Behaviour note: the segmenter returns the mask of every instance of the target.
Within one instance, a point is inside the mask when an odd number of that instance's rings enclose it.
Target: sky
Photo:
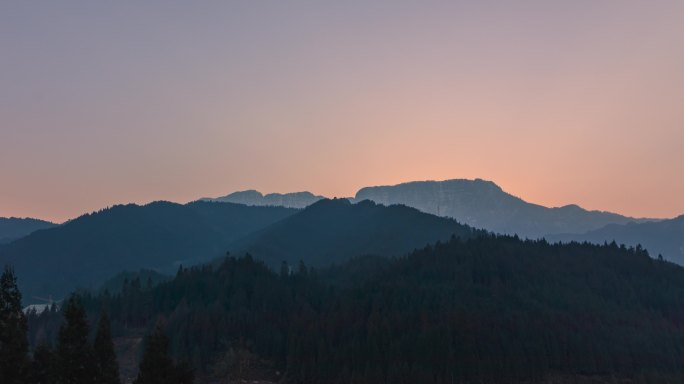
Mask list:
[[[510,193],[546,206],[578,205],[640,217],[673,217],[684,213],[684,2],[679,0],[469,1],[352,1],[334,2],[294,1],[149,1],[145,2],[39,1],[0,1],[0,216],[36,217],[59,221],[119,203],[165,200],[181,202],[253,188],[265,192],[309,191],[328,196],[353,196],[360,187],[418,180],[481,178],[494,181]]]

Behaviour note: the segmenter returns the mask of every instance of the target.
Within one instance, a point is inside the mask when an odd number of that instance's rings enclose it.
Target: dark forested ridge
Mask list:
[[[615,223],[622,224],[639,220],[608,212],[588,211],[576,205],[570,205],[554,208],[550,208],[527,202],[504,191],[493,182],[479,179],[473,180],[456,179],[443,181],[417,181],[390,186],[364,187],[356,193],[356,201],[368,199],[381,204],[404,204],[435,215],[455,218],[461,222],[477,228],[482,228],[496,233],[515,234],[526,237],[537,238],[550,234],[561,233],[581,233]]]
[[[139,267],[156,269],[116,276],[102,289],[70,297],[61,311],[55,306],[42,313],[28,313],[28,339],[32,352],[24,357],[22,372],[3,367],[14,375],[72,375],[57,368],[64,366],[76,373],[81,357],[98,350],[111,378],[118,370],[124,379],[148,383],[164,371],[180,383],[222,380],[257,380],[287,383],[490,383],[577,382],[578,378],[608,382],[625,379],[632,383],[682,383],[684,372],[684,269],[667,261],[652,258],[641,246],[595,245],[587,243],[554,244],[491,234],[401,205],[387,207],[368,201],[352,204],[347,199],[322,200],[302,210],[202,202],[183,205],[161,202],[141,206],[119,206],[76,219],[59,227],[37,232],[0,248],[0,260],[14,264],[25,295],[72,291],[75,287],[99,285],[114,273]],[[19,319],[13,328],[25,327],[16,314],[21,298],[14,287],[14,270],[8,270],[11,311],[2,318]],[[20,338],[8,333],[3,336],[23,350]],[[228,250],[242,256],[215,259]],[[173,276],[169,281],[156,273],[162,268]],[[212,260],[205,265],[186,266]]]
[[[146,205],[121,205],[83,216],[57,227],[36,232],[9,244],[0,246],[0,262],[14,265],[26,303],[36,296],[60,298],[76,288],[94,288],[121,271],[145,268],[157,270],[164,273],[173,273],[180,263],[189,264],[206,261],[223,254],[229,243],[293,214],[297,210],[278,207],[250,207],[238,204],[198,202],[183,205],[166,202],[157,202]]]
[[[364,255],[399,256],[439,240],[447,240],[454,234],[463,237],[471,236],[476,231],[451,219],[436,217],[402,205],[386,206],[367,201],[352,204],[346,199],[326,199],[317,202],[298,213],[272,225],[232,245],[231,251],[250,252],[257,259],[265,260],[269,266],[278,267],[283,260],[293,264],[301,260],[310,266],[322,267],[345,261],[352,257]]]
[[[100,285],[99,291],[108,291],[111,293],[120,293],[129,285],[133,282],[137,282],[141,287],[150,288],[166,281],[171,280],[172,276],[170,275],[162,274],[156,271],[147,269],[142,269],[136,272],[125,271],[117,274]]]
[[[442,181],[418,181],[389,186],[366,187],[359,190],[352,202],[368,200],[385,205],[401,204],[441,217],[452,217],[461,223],[493,232],[533,238],[545,237],[550,241],[569,240],[588,241],[599,243],[615,241],[631,245],[641,244],[654,254],[662,254],[666,259],[684,265],[684,231],[681,218],[669,220],[639,219],[602,211],[590,211],[574,205],[551,208],[531,203],[508,193],[493,182],[479,179],[455,179]],[[254,190],[232,193],[221,200],[254,205],[298,206],[305,207],[322,198],[307,192],[288,194],[270,194],[265,196]]]
[[[398,204],[405,205],[437,216],[453,218],[464,224],[494,232],[536,238],[550,234],[567,233],[582,233],[600,228],[609,224],[622,224],[652,220],[632,218],[609,212],[586,210],[574,204],[552,208],[528,202],[505,191],[493,182],[480,179],[454,179],[441,181],[416,181],[387,186],[373,186],[361,188],[351,201],[356,202],[367,200],[388,206]],[[246,190],[232,193],[223,197],[201,199],[207,201],[218,201],[252,205],[264,205],[303,208],[325,198],[308,192],[263,194],[255,190]]]
[[[38,230],[55,227],[57,224],[42,220],[30,218],[8,218],[0,217],[0,244],[10,242],[25,236]]]
[[[635,246],[641,244],[650,251],[652,255],[661,255],[668,260],[684,266],[684,214],[674,219],[642,223],[631,223],[624,225],[615,224],[582,234],[571,234],[548,236],[550,241],[587,241],[595,243],[600,243],[614,241],[623,244]]]
[[[301,260],[310,265],[319,267],[342,262],[352,257],[364,255],[398,256],[439,240],[447,240],[453,233],[465,238],[477,232],[453,220],[426,214],[405,206],[383,206],[367,201],[352,205],[347,199],[321,200],[302,211],[280,207],[260,207],[226,203],[196,202],[185,205],[163,202],[152,203],[144,206],[132,205],[118,206],[81,217],[57,228],[38,232],[0,248],[0,262],[13,264],[16,269],[26,302],[31,302],[34,296],[60,298],[76,288],[94,289],[112,276],[125,270],[152,269],[163,274],[173,273],[179,264],[190,265],[208,261],[224,254],[226,250],[251,252],[272,267],[278,267],[283,260],[293,264]]]
[[[463,240],[458,238],[421,249],[401,258],[357,258],[328,270],[316,270],[300,265],[283,265],[279,274],[251,257],[227,258],[219,265],[180,269],[173,280],[149,289],[131,288],[118,295],[102,294],[82,300],[94,319],[103,307],[110,314],[115,341],[139,336],[163,318],[173,357],[191,363],[201,383],[221,379],[268,380],[289,383],[503,383],[534,382],[577,382],[583,376],[602,382],[681,383],[684,375],[684,269],[665,261],[655,260],[639,247],[629,249],[612,244],[602,246],[586,244],[553,245],[542,241],[522,241],[515,237],[484,235]],[[29,317],[33,344],[37,335],[50,335],[54,314]]]

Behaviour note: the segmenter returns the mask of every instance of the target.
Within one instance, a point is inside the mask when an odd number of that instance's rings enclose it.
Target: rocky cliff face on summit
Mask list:
[[[502,190],[499,186],[492,182],[479,179],[473,180],[456,179],[444,181],[418,181],[389,186],[366,187],[360,190],[355,197],[355,201],[368,200],[385,205],[402,204],[416,208],[422,211],[440,216],[451,217],[461,222],[475,227],[506,234],[517,234],[521,236],[535,238],[558,233],[582,233],[600,228],[610,224],[623,224],[641,220],[608,212],[586,210],[576,205],[568,205],[556,208],[550,208],[527,202]]]

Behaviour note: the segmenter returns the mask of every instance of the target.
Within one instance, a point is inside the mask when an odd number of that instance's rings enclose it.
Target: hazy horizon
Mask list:
[[[273,194],[286,194],[302,192],[309,192],[316,195],[331,199],[336,198],[353,198],[359,190],[365,187],[372,187],[393,186],[407,183],[418,182],[441,182],[453,180],[468,180],[472,181],[476,179],[493,182],[503,189],[503,191],[514,196],[522,199],[529,203],[543,205],[505,189],[495,181],[478,178],[449,178],[451,179],[432,180],[428,179],[422,180],[407,180],[389,184],[377,184],[362,186],[352,193],[345,195],[327,195],[303,189],[299,189],[288,191],[266,191],[255,188],[247,187],[213,195],[201,196],[186,200],[155,199],[140,201],[123,201],[110,203],[93,209],[80,212],[68,217],[60,219],[54,219],[36,216],[3,215],[0,211],[0,217],[33,218],[46,220],[59,224],[78,217],[84,214],[88,214],[99,210],[117,205],[126,204],[133,204],[144,205],[158,201],[168,201],[181,204],[185,204],[205,198],[220,198],[236,192],[242,192],[255,190],[263,195]],[[580,205],[581,207],[590,211],[603,211],[621,214],[628,217],[630,215],[619,212],[608,211],[603,209],[596,209],[588,208],[573,202],[568,202],[563,204],[553,205],[544,205],[550,208],[556,208],[571,205]],[[631,216],[638,219],[668,219],[676,217],[681,215],[664,217]]]
[[[235,2],[196,4],[172,1],[139,4],[74,2],[3,2],[0,8],[0,216],[36,217],[60,222],[113,204],[167,200],[181,202],[248,189],[270,192],[308,191],[325,196],[351,197],[360,187],[415,181],[460,178],[492,180],[508,192],[534,203],[555,207],[570,204],[637,217],[667,218],[684,214],[684,110],[680,105],[684,95],[684,1],[552,2],[527,0],[513,3],[475,2],[349,2],[329,4]]]

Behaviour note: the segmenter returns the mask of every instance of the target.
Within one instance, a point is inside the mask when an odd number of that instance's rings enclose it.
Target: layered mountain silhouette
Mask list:
[[[280,194],[282,193],[272,193],[264,195],[260,192],[255,190],[246,190],[232,193],[226,196],[215,198],[204,198],[200,200],[204,201],[227,202],[255,206],[281,206],[291,208],[304,208],[324,198],[323,196],[318,196],[308,192],[299,192]]]
[[[390,186],[367,187],[358,191],[354,201],[370,200],[380,204],[403,204],[437,216],[451,217],[465,224],[503,234],[517,234],[524,237],[537,238],[550,234],[563,233],[582,233],[600,228],[609,224],[623,224],[640,220],[608,212],[586,210],[576,205],[571,205],[555,208],[549,208],[527,202],[502,190],[499,186],[492,182],[479,179],[473,180],[456,179],[444,181],[423,181],[411,182]]]
[[[352,199],[317,200],[304,209],[287,208],[279,205],[303,205],[320,197],[305,193],[275,196],[301,196],[300,200],[273,199],[265,206],[199,201],[183,205],[169,202],[157,202],[146,205],[121,205],[83,216],[58,226],[45,222],[20,220],[28,234],[8,244],[0,244],[0,264],[11,263],[16,269],[26,298],[51,295],[61,297],[76,288],[95,288],[119,272],[148,269],[171,275],[178,266],[202,263],[224,255],[226,251],[242,254],[248,252],[277,269],[283,260],[292,265],[302,261],[309,266],[322,267],[360,256],[400,256],[433,242],[447,240],[453,235],[463,238],[472,237],[475,228],[530,237],[544,236],[551,241],[587,241],[598,243],[615,241],[629,245],[641,244],[654,256],[661,254],[669,260],[684,264],[684,217],[656,222],[636,222],[631,218],[605,212],[588,211],[576,206],[549,208],[529,203],[507,193],[491,182],[480,180],[452,180],[441,182],[415,182],[393,186],[364,188]],[[266,197],[257,192],[254,196],[264,204]],[[23,233],[4,231],[11,237]],[[251,194],[231,194],[235,198]],[[18,222],[12,219],[0,222]],[[41,227],[46,229],[29,232]]]
[[[368,200],[385,205],[401,204],[436,216],[452,218],[469,226],[503,234],[517,234],[524,237],[535,238],[544,237],[552,241],[565,240],[585,240],[600,243],[613,240],[630,245],[643,244],[655,257],[660,253],[667,259],[680,263],[684,263],[681,247],[681,233],[671,229],[677,225],[665,220],[660,226],[655,219],[639,219],[602,211],[590,211],[575,205],[551,208],[529,202],[508,193],[493,182],[480,179],[456,179],[443,181],[417,181],[388,186],[363,187],[351,201],[356,202]],[[253,190],[234,193],[219,199],[250,205],[265,205],[305,207],[323,198],[308,192],[264,195]]]
[[[452,218],[464,224],[502,234],[517,234],[524,237],[537,238],[551,234],[582,233],[601,228],[610,224],[626,224],[632,222],[643,222],[652,220],[632,218],[609,212],[586,210],[574,204],[552,208],[528,202],[508,193],[493,182],[480,179],[454,179],[443,181],[417,181],[388,186],[374,186],[360,189],[351,201],[356,202],[368,200],[385,205],[405,205],[433,215]],[[275,193],[265,195],[255,190],[248,190],[233,193],[223,197],[212,199],[201,199],[205,201],[219,201],[258,206],[264,205],[303,208],[325,198],[308,192],[301,192],[281,194]]]
[[[130,204],[114,207],[81,217],[56,228],[40,231],[0,247],[0,263],[11,263],[16,269],[20,285],[28,302],[35,296],[60,298],[76,288],[94,289],[119,272],[151,269],[164,274],[174,273],[178,266],[202,263],[224,255],[228,251],[235,253],[249,253],[277,268],[283,260],[293,265],[301,261],[310,266],[324,266],[345,261],[352,257],[364,255],[399,256],[436,241],[447,240],[454,235],[464,238],[472,235],[473,230],[450,219],[430,215],[406,206],[382,206],[369,201],[353,204],[346,199],[319,201],[303,210],[280,207],[259,207],[228,203],[196,202],[185,205],[166,202],[157,202],[142,206]]]
[[[197,202],[184,205],[166,202],[156,202],[144,206],[134,205],[121,205],[83,216],[54,228],[38,231],[11,243],[0,246],[0,264],[11,263],[15,268],[26,301],[36,296],[59,298],[77,288],[95,288],[107,279],[124,270],[154,269],[162,273],[174,273],[179,264],[192,264],[210,260],[224,253],[230,243],[249,234],[294,214],[297,210],[280,207],[255,207],[226,203]]]
[[[582,234],[566,234],[547,236],[550,241],[585,241],[595,243],[601,243],[614,241],[619,244],[634,246],[640,245],[648,250],[652,257],[662,256],[666,259],[684,265],[684,215],[677,218],[655,222],[635,223],[629,223],[625,225],[618,225],[614,224]]]
[[[0,217],[0,244],[4,243],[8,243],[14,240],[18,239],[38,230],[55,227],[57,224],[42,220],[30,218],[4,218]]]
[[[472,229],[453,220],[423,213],[413,208],[399,205],[385,206],[368,201],[353,204],[347,199],[326,199],[317,202],[302,211],[268,227],[236,243],[233,249],[243,252],[249,252],[258,259],[262,259],[272,266],[276,266],[285,261],[291,264],[303,261],[307,265],[319,267],[341,262],[353,257],[365,255],[399,256],[438,240],[447,240],[453,235],[463,238],[473,235]]]

